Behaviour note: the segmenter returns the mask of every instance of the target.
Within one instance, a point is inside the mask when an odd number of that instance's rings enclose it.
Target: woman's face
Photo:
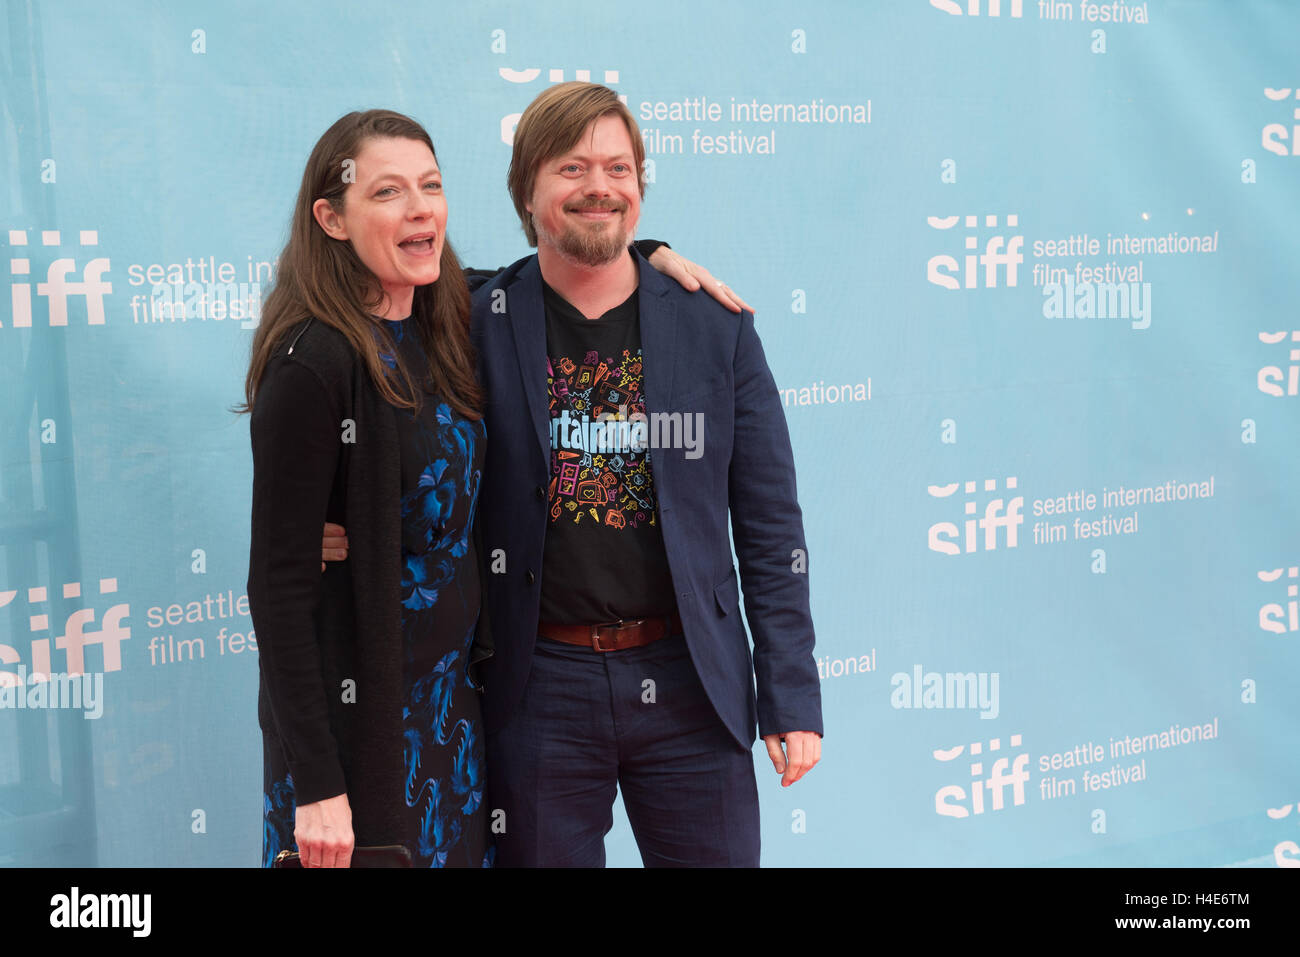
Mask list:
[[[330,236],[351,242],[359,258],[379,282],[385,295],[379,314],[387,319],[402,319],[410,315],[414,287],[431,284],[438,279],[448,211],[437,161],[426,144],[418,140],[385,137],[365,140],[351,170],[346,164],[339,174],[353,177],[343,196],[343,212],[335,212],[326,199],[317,200],[313,210],[320,225]]]

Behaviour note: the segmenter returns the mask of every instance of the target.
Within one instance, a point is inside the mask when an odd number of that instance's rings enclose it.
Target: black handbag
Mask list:
[[[350,866],[354,868],[379,868],[400,867],[409,868],[413,866],[410,851],[404,845],[388,845],[384,846],[356,847],[352,853]],[[274,858],[272,866],[276,868],[302,868],[301,859],[297,851],[283,850]]]

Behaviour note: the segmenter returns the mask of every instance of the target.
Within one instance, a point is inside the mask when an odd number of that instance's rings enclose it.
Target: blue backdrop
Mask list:
[[[0,309],[0,864],[255,865],[260,853],[261,774],[256,651],[245,597],[251,476],[247,418],[235,416],[260,302],[269,290],[304,162],[317,137],[345,111],[384,106],[414,115],[434,134],[451,207],[449,234],[467,265],[498,266],[529,253],[504,187],[513,119],[548,83],[588,77],[624,93],[648,144],[647,192],[639,235],[667,239],[748,297],[785,403],[804,504],[827,733],[820,767],[784,791],[758,748],[766,865],[1300,865],[1300,763],[1297,759],[1300,527],[1294,491],[1300,406],[1300,318],[1295,307],[1300,197],[1300,6],[1283,2],[928,0],[885,2],[438,3],[232,2],[221,6],[8,0],[0,27],[3,72],[1,217],[10,292]],[[611,864],[640,863],[622,812],[608,841]]]

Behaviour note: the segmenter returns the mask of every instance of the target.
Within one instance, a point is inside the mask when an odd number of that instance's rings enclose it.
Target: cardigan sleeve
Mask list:
[[[321,596],[320,540],[340,452],[342,422],[317,374],[290,358],[282,358],[271,362],[256,396],[250,423],[253,460],[252,524],[248,591],[250,610],[256,633],[263,686],[293,782],[296,801],[300,806],[345,793],[346,785],[337,743],[330,727],[327,694],[340,692],[325,688],[315,619]]]

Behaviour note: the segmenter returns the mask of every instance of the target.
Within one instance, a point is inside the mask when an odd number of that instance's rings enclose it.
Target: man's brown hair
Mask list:
[[[579,140],[590,123],[608,114],[617,114],[623,119],[631,139],[640,195],[644,197],[644,147],[635,118],[613,90],[598,84],[575,81],[554,85],[536,97],[523,113],[515,129],[512,157],[507,177],[508,187],[530,246],[537,247],[538,239],[527,205],[531,198],[538,170],[541,164],[570,150]]]

